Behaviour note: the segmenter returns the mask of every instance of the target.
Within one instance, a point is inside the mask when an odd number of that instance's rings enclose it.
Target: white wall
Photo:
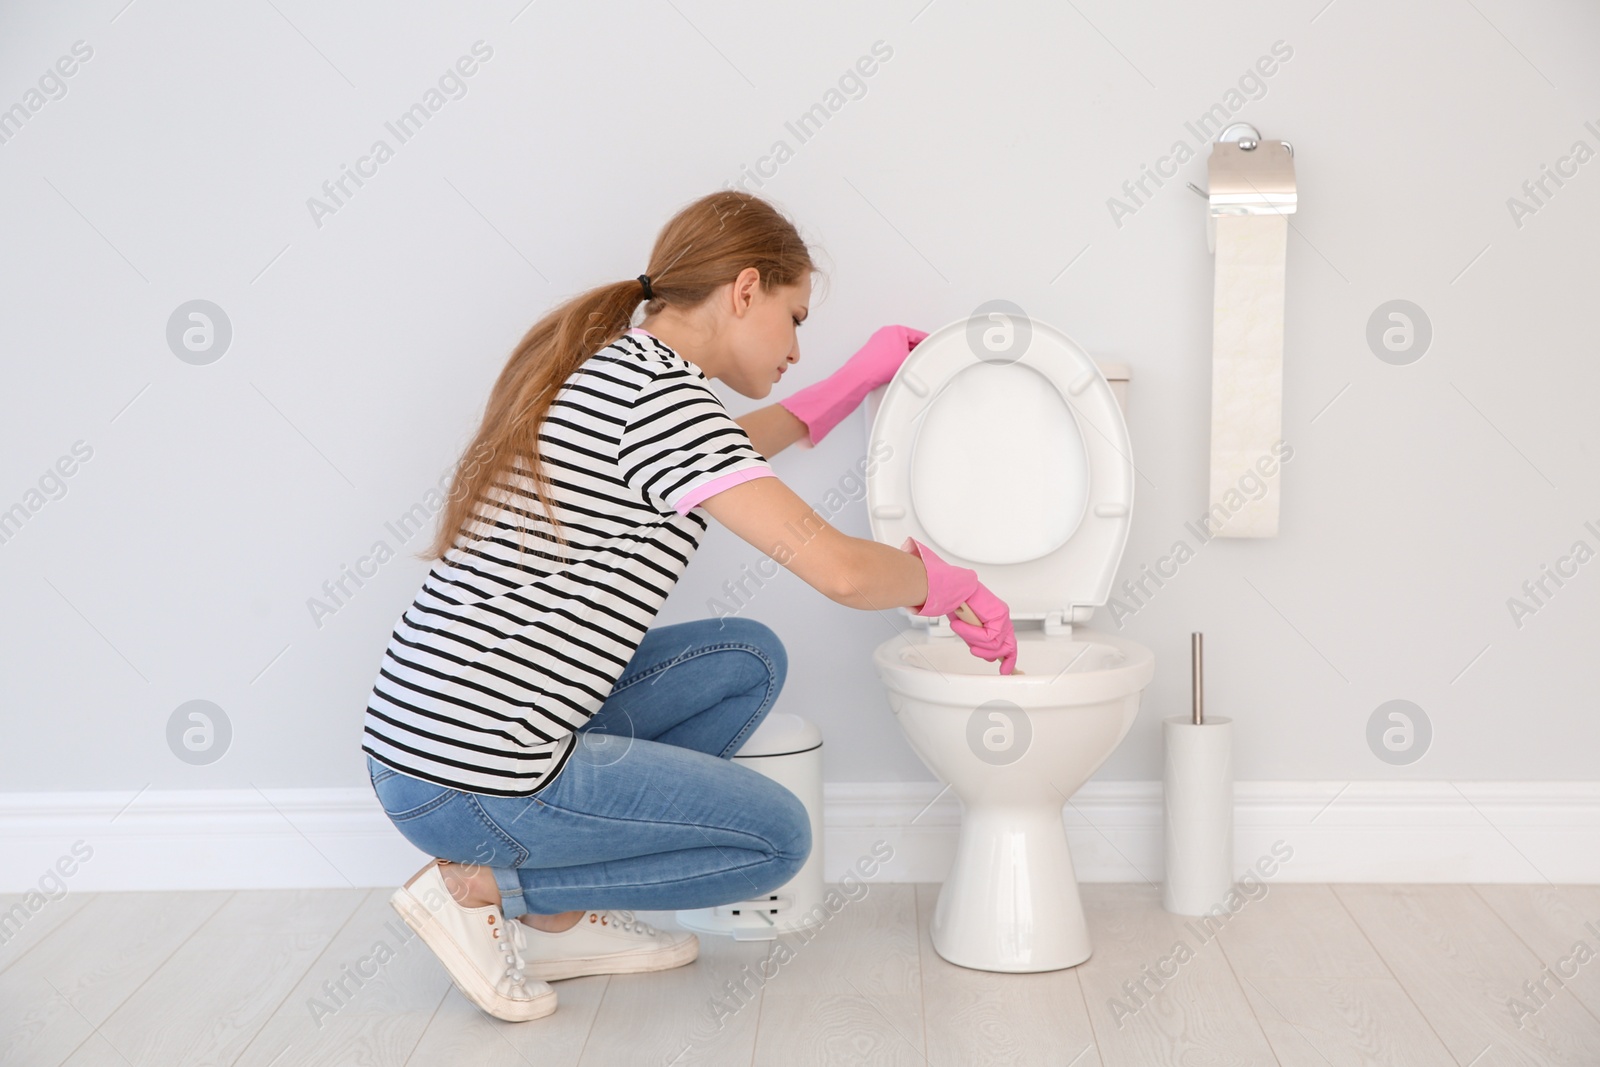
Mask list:
[[[788,389],[824,376],[884,322],[934,328],[1003,297],[1133,370],[1130,426],[1142,475],[1123,577],[1162,557],[1206,505],[1211,273],[1204,228],[1205,143],[1187,129],[1281,41],[1292,51],[1236,116],[1294,144],[1301,200],[1289,243],[1282,536],[1208,544],[1118,632],[1153,647],[1159,668],[1133,732],[1098,775],[1106,780],[1160,777],[1160,718],[1187,709],[1189,631],[1207,633],[1209,709],[1236,718],[1238,779],[1594,779],[1600,562],[1589,563],[1518,629],[1505,602],[1579,540],[1600,549],[1596,419],[1600,372],[1592,329],[1600,137],[1599,12],[1572,4],[1334,2],[1170,4],[1155,12],[1112,3],[807,5],[482,3],[402,5],[105,0],[83,5],[8,5],[0,15],[0,109],[13,106],[80,40],[93,55],[0,146],[1,328],[6,364],[0,411],[0,507],[31,512],[0,546],[1,787],[14,790],[362,786],[361,712],[388,634],[427,568],[399,555],[318,627],[306,602],[380,540],[411,553],[384,525],[418,503],[458,456],[511,345],[560,297],[641,271],[656,230],[681,204],[733,180],[784,139],[794,154],[759,188],[795,217],[831,268]],[[831,782],[929,780],[891,720],[867,656],[898,622],[835,606],[784,573],[748,607],[787,641],[794,670],[781,704],[822,724]],[[783,454],[775,467],[807,499],[820,501],[864,451],[866,424],[858,414],[815,451]],[[693,619],[755,553],[719,528],[706,542],[661,620]],[[1435,332],[1430,351],[1409,367],[1380,362],[1364,339],[1373,309],[1400,297],[1423,307]],[[1425,708],[1435,733],[1423,760],[1393,768],[1368,751],[1368,716],[1396,697]],[[176,708],[198,698],[222,707],[233,730],[224,759],[194,767],[173,758],[165,731]],[[170,315],[193,298],[219,304],[234,332],[223,358],[200,367],[177,359],[164,336]],[[493,55],[407,144],[384,129],[480,40]],[[785,128],[881,40],[893,54],[806,144]],[[306,202],[383,137],[396,151],[338,211],[315,222]],[[1181,140],[1194,156],[1119,227],[1106,203]],[[1506,202],[1582,140],[1587,163],[1519,226]],[[63,484],[30,496],[75,443],[92,453]],[[868,533],[859,500],[835,516],[846,532]]]

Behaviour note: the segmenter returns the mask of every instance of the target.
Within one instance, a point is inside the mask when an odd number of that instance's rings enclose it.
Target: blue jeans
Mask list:
[[[402,835],[425,853],[453,862],[493,868],[505,918],[586,909],[676,910],[716,906],[758,897],[788,882],[800,870],[812,847],[809,816],[802,802],[784,786],[731,759],[771,708],[786,676],[787,655],[775,632],[760,622],[730,616],[651,628],[596,715],[580,728],[572,755],[558,776],[531,798],[508,798],[461,791],[404,774],[368,757],[371,782],[381,805]]]

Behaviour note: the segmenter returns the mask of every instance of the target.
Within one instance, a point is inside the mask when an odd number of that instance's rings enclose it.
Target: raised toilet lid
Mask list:
[[[908,536],[930,546],[947,562],[975,570],[983,584],[1008,604],[1013,618],[1043,619],[1056,614],[1061,622],[1083,624],[1107,598],[1127,540],[1133,500],[1133,467],[1127,426],[1112,389],[1094,360],[1060,330],[1035,320],[1012,319],[1006,332],[984,334],[988,323],[964,318],[936,330],[915,348],[884,391],[872,426],[865,474],[869,519],[875,540],[899,547]]]

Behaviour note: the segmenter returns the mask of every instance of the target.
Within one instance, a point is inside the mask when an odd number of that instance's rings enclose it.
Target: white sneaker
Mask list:
[[[526,971],[527,926],[521,922],[505,920],[498,904],[466,909],[450,895],[438,861],[431,862],[392,894],[390,904],[441,961],[457,988],[473,1003],[492,1016],[507,1021],[527,1021],[549,1015],[557,1009],[557,991]]]
[[[537,930],[516,919],[511,924],[523,927],[527,935],[524,956],[526,975],[546,982],[587,975],[633,973],[671,969],[691,962],[698,957],[699,940],[694,933],[658,930],[626,910],[587,911],[572,928],[554,933]]]

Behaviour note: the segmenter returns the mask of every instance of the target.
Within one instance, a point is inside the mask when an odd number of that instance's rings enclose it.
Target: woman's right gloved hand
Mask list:
[[[930,617],[949,615],[952,629],[965,641],[974,655],[989,661],[1000,661],[1000,673],[1006,675],[1013,673],[1017,656],[1017,642],[1007,605],[980,583],[974,570],[949,565],[924,544],[908,537],[901,547],[922,559],[927,572],[928,596],[922,605],[912,609],[915,614]],[[967,624],[952,613],[964,602],[979,619],[980,625]]]

